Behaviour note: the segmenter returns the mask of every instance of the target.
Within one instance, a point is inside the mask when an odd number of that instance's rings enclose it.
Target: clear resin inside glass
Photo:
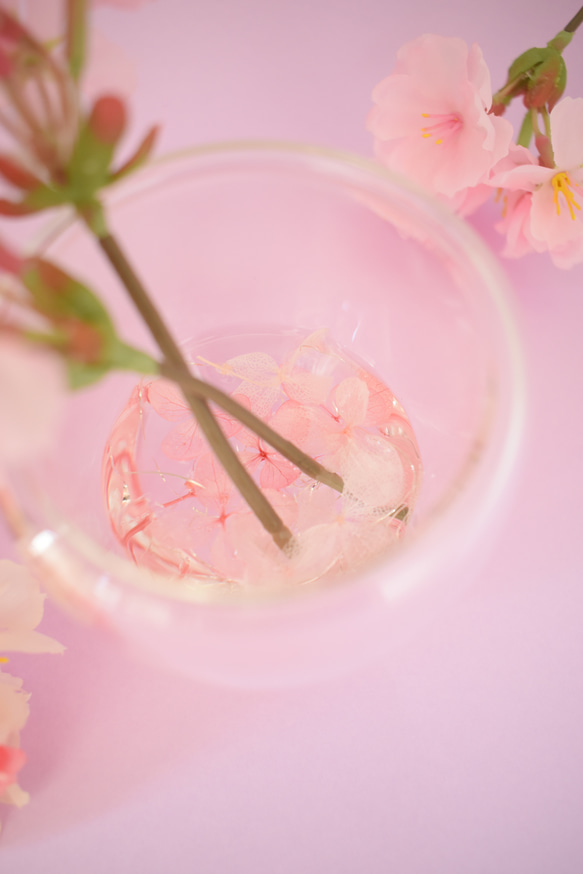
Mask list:
[[[307,336],[295,330],[234,334],[184,346],[193,374],[222,389],[343,480],[342,493],[312,479],[230,415],[213,405],[218,421],[240,459],[293,534],[292,548],[282,553],[252,513],[211,452],[177,385],[164,379],[145,379],[135,386],[127,404],[112,429],[103,457],[103,487],[107,510],[115,536],[138,566],[173,575],[183,584],[207,582],[214,586],[262,586],[301,585],[335,576],[368,563],[390,551],[404,535],[421,481],[421,464],[417,442],[406,412],[386,384],[320,329]]]

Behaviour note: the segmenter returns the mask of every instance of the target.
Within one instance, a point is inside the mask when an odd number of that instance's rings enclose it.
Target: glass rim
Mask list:
[[[313,593],[331,592],[360,584],[379,586],[389,599],[400,597],[427,576],[428,568],[441,567],[452,552],[443,533],[458,516],[465,521],[466,538],[464,552],[498,506],[517,459],[526,412],[526,382],[524,360],[510,284],[497,258],[473,229],[443,203],[432,197],[411,181],[393,173],[373,159],[343,150],[286,140],[243,139],[212,142],[169,152],[149,161],[127,178],[123,178],[106,190],[104,200],[113,206],[135,195],[147,194],[148,189],[161,183],[156,171],[174,168],[181,163],[191,163],[216,158],[249,158],[266,156],[320,161],[344,170],[360,173],[388,191],[393,189],[413,197],[415,204],[434,218],[446,223],[449,237],[456,238],[467,254],[472,267],[479,274],[495,311],[507,361],[506,422],[488,478],[468,522],[463,509],[478,481],[475,475],[468,488],[446,506],[440,516],[418,534],[409,533],[395,551],[357,572],[340,575],[331,582],[297,587],[225,591],[209,585],[181,596],[174,587],[168,591],[168,576],[147,572],[132,564],[129,559],[109,552],[82,532],[74,530],[74,549],[104,572],[114,574],[114,582],[130,586],[136,593],[155,595],[174,603],[196,606],[236,606],[286,603]],[[35,249],[46,250],[69,228],[78,223],[78,218],[70,212],[56,217],[33,238]]]

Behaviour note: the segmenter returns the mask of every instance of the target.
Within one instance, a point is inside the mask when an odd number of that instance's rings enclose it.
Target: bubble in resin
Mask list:
[[[324,328],[300,340],[294,331],[221,337],[185,349],[194,374],[222,389],[269,423],[271,427],[344,480],[342,493],[311,479],[233,417],[211,404],[224,432],[243,463],[294,536],[292,552],[282,553],[255,517],[210,450],[177,385],[164,379],[144,380],[137,385],[112,430],[103,458],[103,485],[107,509],[115,537],[137,565],[175,577],[185,584],[254,587],[303,585],[351,571],[389,552],[403,536],[421,481],[421,463],[416,439],[405,411],[388,386],[329,338]]]

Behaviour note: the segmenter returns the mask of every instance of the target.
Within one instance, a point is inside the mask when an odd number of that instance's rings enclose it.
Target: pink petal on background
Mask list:
[[[574,98],[566,97],[557,104],[550,113],[551,134],[555,161],[558,168],[568,171],[583,166],[583,98]]]
[[[64,652],[64,647],[53,639],[34,630],[42,619],[45,596],[41,593],[39,584],[25,567],[8,560],[0,560],[0,652],[59,653]]]
[[[66,377],[63,363],[57,355],[35,346],[12,338],[0,337],[0,462],[20,462],[52,446],[65,403]]]

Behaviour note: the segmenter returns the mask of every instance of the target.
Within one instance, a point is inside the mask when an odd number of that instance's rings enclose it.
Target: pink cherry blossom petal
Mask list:
[[[565,97],[554,107],[550,114],[551,135],[555,160],[557,167],[567,170],[574,169],[583,166],[583,97],[575,98]]]
[[[17,747],[12,747],[4,745],[0,745],[0,795],[4,793],[6,789],[17,781],[17,777],[18,771],[22,768],[26,761],[26,756],[23,750]]]
[[[512,137],[512,127],[507,120],[488,114],[492,98],[489,73],[478,45],[473,45],[469,51],[463,40],[426,35],[403,46],[399,52],[394,72],[373,90],[375,105],[367,118],[367,127],[375,137],[375,155],[391,169],[404,174],[435,193],[451,197],[470,187],[474,187],[485,181],[492,167],[507,153]]]

